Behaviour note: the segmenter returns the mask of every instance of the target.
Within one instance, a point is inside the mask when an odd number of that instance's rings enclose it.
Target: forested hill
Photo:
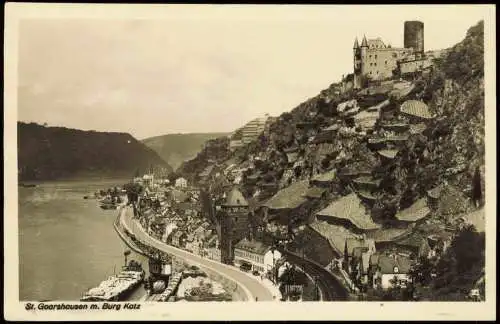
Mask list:
[[[143,143],[155,151],[168,163],[176,170],[183,162],[195,157],[198,152],[202,149],[206,141],[221,137],[227,136],[227,133],[189,133],[187,134],[168,134],[149,138],[142,140]]]
[[[86,131],[61,127],[47,127],[34,123],[28,123],[18,122],[18,173],[20,181],[33,180],[50,180],[92,176],[105,177],[131,177],[137,172],[143,173],[152,168],[168,173],[172,172],[172,167],[155,152],[129,134],[125,133]]]

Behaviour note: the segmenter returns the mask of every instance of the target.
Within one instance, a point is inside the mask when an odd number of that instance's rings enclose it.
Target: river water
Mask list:
[[[97,190],[123,185],[126,180],[93,180],[91,181],[66,181],[38,183],[34,188],[19,187],[19,296],[21,301],[32,300],[55,300],[78,301],[84,291],[96,286],[102,281],[115,272],[119,272],[124,262],[123,252],[128,249],[113,229],[113,223],[117,216],[117,210],[102,210],[94,199],[84,200],[83,195],[92,194]],[[148,273],[146,257],[131,252],[127,260],[134,259],[142,263],[144,268]],[[137,301],[144,293],[143,288],[139,288],[130,298]]]

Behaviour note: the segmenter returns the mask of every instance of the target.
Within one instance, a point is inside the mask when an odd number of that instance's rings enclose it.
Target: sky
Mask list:
[[[424,22],[425,50],[447,48],[462,40],[468,28],[487,16],[483,6],[281,6],[189,6],[156,6],[149,10],[122,6],[104,10],[63,14],[53,17],[33,17],[19,21],[18,45],[18,120],[87,130],[127,132],[139,139],[171,133],[216,132],[231,132],[252,119],[268,113],[273,116],[289,111],[352,71],[352,48],[355,37],[380,38],[394,47],[403,46],[403,25],[405,20],[419,20]]]

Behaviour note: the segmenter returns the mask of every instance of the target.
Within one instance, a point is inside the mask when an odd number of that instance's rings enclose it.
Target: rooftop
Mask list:
[[[226,200],[225,198],[224,206],[236,206],[234,207],[241,206],[248,206],[248,202],[247,201],[243,196],[243,195],[239,189],[235,187],[233,187],[226,195]]]
[[[399,255],[395,256],[382,254],[378,258],[378,262],[377,264],[382,274],[391,274],[395,273],[395,269],[397,266],[397,273],[405,274],[409,273],[412,264],[410,258]]]
[[[335,131],[339,129],[341,127],[337,124],[332,124],[334,125],[330,125],[330,126],[323,129],[321,130],[324,131]]]
[[[425,237],[422,233],[416,232],[414,232],[409,235],[404,237],[400,239],[395,242],[396,245],[411,246],[409,247],[419,248],[422,244],[424,241]]]
[[[363,190],[358,190],[357,193],[360,197],[369,200],[375,200],[376,198],[373,194],[367,191]]]
[[[415,222],[424,218],[429,215],[430,211],[429,207],[427,206],[427,202],[425,198],[421,198],[408,208],[401,211],[396,214],[396,218],[401,221]]]
[[[312,178],[313,181],[324,182],[329,182],[335,179],[335,177],[336,171],[334,169],[327,171],[327,172],[316,175]]]
[[[302,196],[308,191],[309,185],[308,180],[301,180],[303,181],[294,182],[289,186],[279,191],[262,205],[271,209],[293,209],[298,207],[307,200]]]
[[[416,100],[406,100],[401,106],[400,111],[405,114],[417,117],[424,119],[432,119],[433,117],[428,107],[424,102]]]
[[[375,223],[374,223],[370,216],[367,212],[365,208],[362,204],[360,199],[354,192],[348,195],[334,201],[330,205],[324,209],[317,213],[317,215],[324,216],[336,217],[337,218],[349,220],[352,224],[361,229],[366,230],[377,229],[381,226]]]
[[[243,250],[261,255],[264,255],[270,248],[269,246],[259,241],[249,241],[249,240],[245,238],[239,242],[235,245],[235,249]]]
[[[363,184],[370,184],[374,185],[378,187],[380,185],[381,181],[380,179],[373,179],[372,177],[368,176],[362,176],[353,180],[354,183]]]
[[[326,190],[325,188],[314,187],[310,187],[304,195],[304,197],[309,198],[321,198],[321,197]]]
[[[330,245],[339,255],[343,255],[345,242],[346,240],[351,238],[355,238],[355,235],[343,227],[341,226],[331,224],[325,221],[315,221],[309,225],[310,227],[322,236],[327,239]]]
[[[382,156],[391,159],[395,158],[398,152],[398,150],[390,149],[392,150],[379,150],[378,153]]]
[[[376,242],[391,242],[403,236],[407,233],[409,229],[407,228],[387,228],[385,229],[380,229],[373,231],[371,231],[366,234],[367,238],[373,239]]]

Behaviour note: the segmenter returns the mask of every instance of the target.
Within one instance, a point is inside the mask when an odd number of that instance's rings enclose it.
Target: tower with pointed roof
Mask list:
[[[220,242],[222,263],[232,264],[234,257],[234,244],[249,235],[249,204],[237,186],[233,186],[230,190],[225,193],[225,198],[220,207],[219,219],[221,226],[221,235]]]

